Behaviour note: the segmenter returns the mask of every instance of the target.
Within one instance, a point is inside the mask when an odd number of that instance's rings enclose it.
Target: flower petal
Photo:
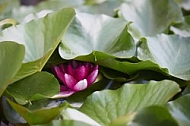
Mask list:
[[[69,63],[67,67],[67,72],[69,75],[74,76],[73,68]]]
[[[60,92],[63,91],[70,91],[71,89],[64,85],[60,85]]]
[[[98,70],[94,70],[87,78],[88,86],[90,86],[96,79],[98,75]]]
[[[88,80],[84,79],[80,81],[74,86],[74,90],[76,91],[80,91],[86,89],[88,85],[87,82],[87,81]]]
[[[64,74],[66,74],[57,66],[51,66],[51,68],[54,74],[62,81],[63,81],[62,78],[64,78]]]
[[[73,90],[75,85],[77,82],[77,80],[70,75],[66,73],[64,74],[64,78],[62,78],[64,82],[64,84],[68,87]]]
[[[84,68],[86,67],[82,65],[83,66],[81,66],[77,68],[75,73],[75,77],[78,81],[81,80],[85,79],[87,76],[88,72],[88,68]]]
[[[64,69],[65,65],[64,64],[60,64],[59,67],[60,70],[64,73],[66,73],[65,68]]]
[[[68,97],[76,92],[73,91],[64,91],[60,92],[60,93],[53,96],[50,98],[61,98]]]

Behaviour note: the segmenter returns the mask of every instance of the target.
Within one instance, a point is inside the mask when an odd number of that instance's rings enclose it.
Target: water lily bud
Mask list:
[[[78,61],[72,60],[72,61],[54,66],[51,67],[53,71],[53,72],[59,79],[63,84],[64,85],[60,85],[60,94],[54,96],[54,97],[58,97],[60,96],[65,97],[63,96],[67,97],[71,95],[76,92],[83,90],[87,88],[94,83],[98,75],[98,65],[95,65],[91,63]]]

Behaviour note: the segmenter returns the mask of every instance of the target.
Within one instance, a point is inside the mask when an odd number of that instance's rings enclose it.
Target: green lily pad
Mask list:
[[[66,108],[70,105],[66,102],[57,107],[51,108],[45,108],[34,110],[32,111],[8,99],[7,99],[9,103],[13,108],[14,109],[30,124],[28,125],[34,125],[47,123],[51,121],[55,118],[60,114],[62,110],[66,109]]]
[[[138,38],[155,35],[159,33],[161,33],[169,26],[171,22],[180,22],[183,20],[183,16],[180,7],[173,1],[175,0],[161,0],[157,1],[153,0],[140,0],[142,1],[136,0],[131,0],[124,3],[122,4],[120,8],[120,11],[123,16],[126,20],[130,22],[131,20],[132,24],[129,26],[129,30],[132,35],[136,38]]]
[[[100,124],[96,122],[96,121],[92,119],[88,116],[81,112],[75,109],[69,108],[65,109],[63,112],[62,110],[61,116],[66,120],[73,120],[82,122],[88,124],[92,126],[100,126]]]
[[[1,35],[0,36],[0,42],[6,40],[6,41],[10,40],[24,45],[26,49],[25,57],[21,68],[14,79],[13,82],[21,79],[25,77],[33,74],[37,72],[37,71],[41,71],[43,67],[57,46],[61,40],[65,31],[72,20],[75,14],[74,10],[71,8],[65,8],[55,12],[51,13],[46,16],[43,18],[36,19],[24,24],[22,24],[7,28],[7,29],[3,30]]]
[[[133,56],[135,52],[135,44],[133,39],[131,35],[128,33],[127,28],[127,22],[122,19],[117,19],[104,15],[93,15],[85,13],[77,13],[75,18],[65,34],[59,47],[59,52],[62,58],[67,59],[72,59],[82,55],[87,55],[91,53],[96,50],[97,51],[99,51],[112,55],[122,58],[128,58]]]
[[[127,114],[135,112],[145,107],[147,107],[153,105],[163,105],[170,99],[178,92],[180,91],[179,85],[175,83],[175,82],[167,80],[163,80],[165,81],[155,82],[157,81],[151,81],[147,84],[126,84],[122,87],[117,90],[110,90],[98,91],[89,96],[79,110],[93,119],[102,125],[108,124],[109,123],[113,120],[121,116],[123,116]]]
[[[168,69],[168,73],[173,76],[184,80],[190,80],[190,66],[189,51],[190,45],[189,40],[190,42],[190,37],[183,37],[176,35],[169,35],[161,34],[159,35],[154,36],[150,37],[147,37],[147,42],[142,42],[142,43],[138,49],[138,58],[144,61],[150,60],[151,61],[157,64],[162,68],[166,68]]]
[[[136,113],[134,112],[135,113],[130,113],[126,115],[122,116],[119,117],[113,120],[108,124],[105,125],[108,126],[125,126],[130,123],[130,122],[134,117]]]
[[[185,37],[190,37],[190,16],[186,16],[184,21],[182,23],[176,24],[170,27],[170,30],[174,32],[175,34]]]
[[[168,103],[167,106],[168,109],[174,118],[176,119],[179,124],[179,126],[189,126],[190,124],[190,112],[189,108],[190,104],[190,94],[186,94],[188,95],[185,95],[175,100]]]
[[[50,98],[54,95],[59,93],[59,83],[56,78],[52,74],[45,72],[38,72],[34,74],[23,79],[12,84],[8,86],[6,90],[8,94],[12,96],[15,100],[21,104],[25,104],[32,101],[37,100],[44,98]]]
[[[84,5],[82,6],[77,7],[77,9],[78,9],[83,12],[87,13],[96,14],[105,14],[111,16],[113,16],[117,13],[115,12],[117,8],[121,3],[125,1],[126,0],[84,0]]]
[[[8,85],[12,80],[20,68],[21,67],[25,52],[24,46],[23,45],[12,42],[1,42],[0,45],[0,96],[1,96]]]
[[[129,75],[129,76],[133,76],[138,72],[142,70],[150,70],[158,72],[165,75],[168,75],[168,70],[164,68],[159,67],[158,64],[155,63],[149,60],[143,61],[136,60],[134,61],[132,60],[133,58],[134,57],[125,59],[115,57],[99,51],[93,51],[91,54],[83,56],[80,56],[75,59],[83,61],[93,62],[99,65],[116,70],[120,72],[122,72]],[[112,74],[116,74],[118,73],[114,73]]]
[[[178,124],[174,118],[172,116],[167,109],[161,106],[149,106],[151,107],[147,107],[137,112],[135,116],[131,122],[130,123],[131,125],[138,126],[178,126]]]

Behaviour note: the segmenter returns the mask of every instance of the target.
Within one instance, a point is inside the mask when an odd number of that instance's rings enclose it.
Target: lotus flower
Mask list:
[[[60,93],[52,97],[54,98],[63,97],[67,97],[79,91],[83,90],[87,88],[94,83],[98,75],[98,65],[96,65],[86,62],[82,62],[73,60],[65,64],[60,64],[56,66],[51,66],[52,69],[54,74],[56,75],[63,84],[60,85]]]

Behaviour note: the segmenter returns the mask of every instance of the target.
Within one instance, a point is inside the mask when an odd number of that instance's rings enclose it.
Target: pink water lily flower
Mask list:
[[[54,66],[51,66],[52,69],[54,74],[56,75],[63,84],[60,85],[60,93],[56,95],[53,96],[53,98],[66,97],[70,96],[71,95],[76,92],[83,90],[87,88],[94,83],[98,75],[98,65],[95,65],[91,63],[78,61],[72,60],[72,61]]]

